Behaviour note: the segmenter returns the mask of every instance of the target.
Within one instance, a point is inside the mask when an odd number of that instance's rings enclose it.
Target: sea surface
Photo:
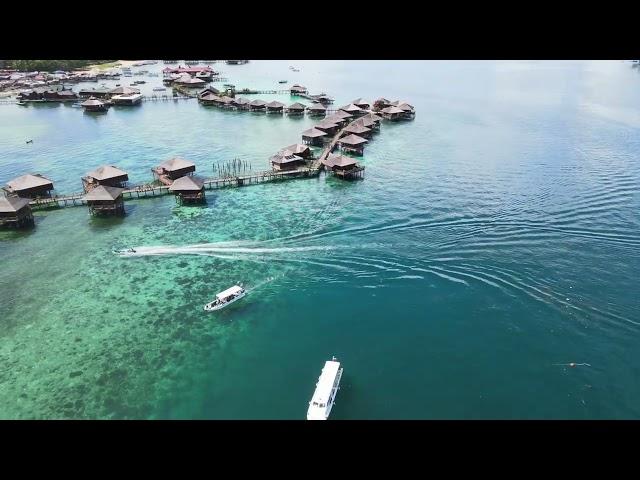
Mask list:
[[[307,86],[312,93],[328,92],[340,107],[358,97],[407,100],[418,112],[413,122],[384,123],[364,152],[365,179],[349,183],[327,176],[207,192],[206,207],[179,207],[172,196],[127,201],[124,219],[97,219],[84,206],[37,212],[34,230],[0,232],[0,419],[303,419],[324,361],[336,355],[345,369],[331,419],[639,419],[640,415],[640,69],[624,61],[316,61],[291,60],[212,65],[239,88],[280,89],[280,79]],[[105,163],[127,170],[132,183],[149,182],[152,167],[176,154],[196,162],[199,175],[213,176],[213,166],[239,158],[256,170],[268,168],[268,157],[283,147],[300,141],[300,132],[314,125],[314,119],[224,111],[199,105],[194,99],[113,108],[105,114],[89,114],[68,105],[0,105],[0,184],[30,171],[51,177],[59,194],[81,191],[81,175]],[[240,281],[251,291],[244,299],[216,314],[201,309],[216,293]],[[150,254],[131,258],[117,257],[112,250],[134,247]],[[149,76],[142,92],[149,94],[162,78]],[[260,95],[253,98],[294,102],[288,95]],[[142,77],[123,78],[116,83],[127,84]],[[142,68],[160,71],[163,63]]]

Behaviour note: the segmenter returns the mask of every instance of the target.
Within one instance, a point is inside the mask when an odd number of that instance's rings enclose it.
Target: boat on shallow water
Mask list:
[[[277,83],[284,84],[288,82],[289,81],[285,80],[281,80]]]
[[[214,311],[219,310],[231,304],[245,296],[247,292],[241,285],[236,285],[226,290],[217,294],[215,300],[205,305],[204,308],[205,311]]]
[[[128,249],[116,250],[113,251],[114,255],[115,254],[122,256],[129,256],[134,254],[137,253],[135,249],[131,248]]]
[[[316,389],[309,404],[307,415],[307,420],[327,420],[334,404],[336,395],[338,390],[343,370],[339,361],[333,356],[331,361],[326,361],[318,381],[316,385]]]

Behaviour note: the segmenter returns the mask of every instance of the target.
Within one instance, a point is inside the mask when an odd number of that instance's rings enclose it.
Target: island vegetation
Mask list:
[[[81,69],[91,65],[110,63],[115,62],[115,60],[5,60],[1,62],[5,64],[3,68],[14,69],[20,71],[45,71],[50,72],[58,70],[70,71],[76,69]]]

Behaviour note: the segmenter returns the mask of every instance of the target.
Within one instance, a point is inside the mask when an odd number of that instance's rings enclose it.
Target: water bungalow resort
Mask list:
[[[123,188],[127,187],[128,177],[128,173],[112,165],[106,165],[100,167],[93,171],[88,173],[82,179],[84,191],[88,192],[99,185]]]
[[[175,194],[176,200],[179,204],[199,204],[205,202],[205,197],[204,180],[195,176],[183,176],[174,181],[168,189]]]
[[[106,112],[111,104],[107,102],[102,101],[94,97],[90,97],[89,99],[80,104],[87,112]]]
[[[83,193],[52,197],[53,182],[39,174],[28,174],[9,181],[3,189],[7,195],[0,198],[0,226],[26,227],[34,224],[32,207],[87,204],[91,215],[121,215],[125,213],[124,203],[126,199],[173,193],[179,205],[206,203],[205,189],[239,186],[290,178],[306,178],[318,175],[320,171],[345,180],[363,178],[365,168],[354,158],[345,154],[363,155],[365,146],[379,128],[383,119],[392,121],[415,118],[415,108],[406,101],[391,101],[381,97],[371,104],[360,97],[338,109],[331,109],[329,117],[327,105],[334,101],[327,94],[309,95],[306,87],[296,84],[288,90],[292,96],[299,96],[314,102],[307,106],[297,101],[288,106],[278,101],[268,102],[237,97],[235,88],[230,84],[224,93],[213,87],[203,88],[209,75],[218,75],[209,67],[179,67],[164,68],[163,75],[175,82],[176,88],[201,88],[197,94],[187,93],[188,98],[197,98],[202,105],[213,105],[221,108],[296,115],[320,116],[324,118],[315,126],[302,132],[302,141],[284,148],[269,158],[270,170],[246,172],[246,162],[234,161],[234,167],[218,169],[218,176],[205,179],[195,176],[196,164],[181,157],[170,158],[151,169],[154,182],[128,187],[128,173],[112,165],[104,165],[82,177]],[[28,101],[64,101],[81,97],[86,100],[80,105],[87,111],[104,111],[112,104],[138,104],[143,98],[138,89],[126,86],[80,90],[79,95],[61,86],[53,86],[24,92],[21,97]],[[283,93],[279,91],[259,92],[246,89],[238,93]],[[322,147],[322,151],[316,158],[310,146]],[[77,81],[85,81],[89,78],[85,75]],[[342,153],[333,153],[338,148]]]
[[[273,170],[275,171],[294,170],[306,165],[305,159],[297,155],[290,150],[285,149],[279,152],[275,155],[270,158],[271,165]]]
[[[325,115],[326,113],[327,107],[320,103],[315,103],[307,107],[307,112],[311,115]]]
[[[287,114],[290,115],[303,115],[306,108],[307,107],[303,104],[298,102],[293,103],[287,107]]]
[[[44,197],[49,197],[51,192],[54,188],[52,181],[39,174],[28,174],[9,181],[5,187],[3,187],[8,196],[17,196],[23,198],[34,199]]]
[[[13,196],[11,197],[0,197],[0,226],[14,227],[21,228],[35,225],[30,205],[30,199]]]
[[[265,105],[267,114],[268,113],[282,113],[285,106],[286,105],[282,103],[277,101],[273,101],[271,102],[270,102]]]
[[[343,179],[350,179],[359,178],[363,175],[364,167],[360,166],[355,159],[339,154],[329,154],[321,163],[326,170]]]
[[[302,140],[303,144],[308,145],[321,146],[328,137],[327,133],[317,128],[313,127],[313,128],[306,130],[302,132]]]
[[[369,141],[355,134],[349,134],[349,135],[338,140],[338,144],[343,152],[350,153],[358,155],[363,155],[364,151],[364,145]]]
[[[174,157],[164,162],[152,169],[153,177],[166,185],[170,185],[177,179],[195,173],[196,167],[194,163],[179,157]]]
[[[124,215],[125,212],[123,196],[124,188],[103,185],[99,185],[92,189],[82,198],[87,204],[91,215]]]

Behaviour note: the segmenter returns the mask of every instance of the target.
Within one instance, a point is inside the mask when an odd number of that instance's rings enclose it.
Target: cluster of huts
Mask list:
[[[51,197],[54,186],[52,181],[39,173],[24,175],[8,182],[3,188],[6,196],[0,196],[0,226],[26,227],[33,225],[34,221],[30,204]],[[121,215],[125,213],[123,196],[129,185],[128,173],[114,165],[105,165],[99,167],[82,177],[83,194],[80,200],[86,203],[92,215]],[[205,201],[204,180],[193,175],[196,168],[194,163],[176,156],[153,168],[152,172],[155,178],[169,187],[169,191],[173,193],[179,203],[201,203]]]
[[[79,93],[79,97],[87,99],[80,104],[86,111],[97,112],[106,111],[112,105],[137,105],[141,103],[143,97],[139,89],[127,86],[121,86],[114,88],[105,88],[82,90]]]

